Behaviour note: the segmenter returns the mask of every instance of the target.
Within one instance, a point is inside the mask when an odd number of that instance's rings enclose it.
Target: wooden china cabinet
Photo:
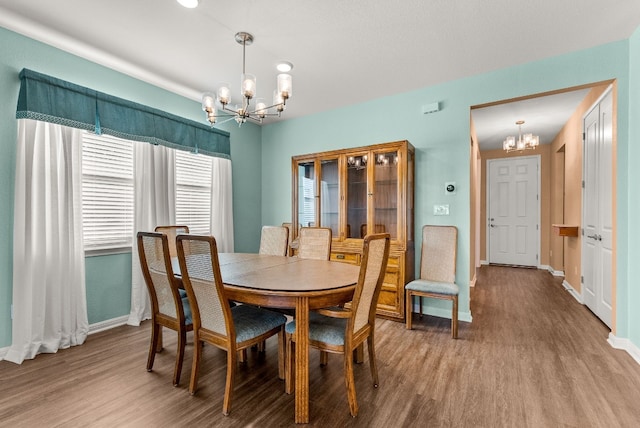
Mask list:
[[[296,156],[292,157],[292,184],[293,194],[292,207],[293,239],[297,237],[298,227],[309,226],[328,227],[332,229],[331,260],[359,265],[361,260],[363,239],[368,232],[385,232],[390,234],[391,244],[389,259],[377,309],[378,315],[400,321],[404,320],[404,285],[414,279],[414,148],[407,140],[389,143]]]

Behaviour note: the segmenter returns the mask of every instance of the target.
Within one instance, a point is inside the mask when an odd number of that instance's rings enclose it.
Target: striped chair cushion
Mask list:
[[[315,341],[319,341],[333,345],[341,346],[344,345],[345,339],[345,332],[347,321],[347,319],[339,318],[334,318],[321,315],[314,312],[310,312],[309,331],[309,339]],[[285,328],[286,332],[294,335],[296,327],[295,320],[288,323]]]
[[[425,280],[421,279],[413,280],[404,287],[408,290],[429,293],[434,293],[454,296],[459,294],[459,289],[458,285],[454,283],[438,282]]]

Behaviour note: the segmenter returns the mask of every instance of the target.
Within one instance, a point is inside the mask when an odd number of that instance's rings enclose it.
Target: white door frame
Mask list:
[[[537,246],[536,250],[538,255],[536,267],[540,269],[540,261],[541,229],[540,225],[541,213],[541,199],[540,195],[541,189],[541,155],[531,155],[527,156],[521,156],[509,158],[499,158],[487,159],[485,190],[486,190],[486,223],[485,228],[486,244],[485,242],[487,263],[491,264],[490,243],[490,198],[491,194],[490,189],[490,180],[489,176],[490,168],[490,163],[493,161],[512,161],[516,159],[537,158],[537,186],[538,192],[536,213],[538,226],[537,233]]]

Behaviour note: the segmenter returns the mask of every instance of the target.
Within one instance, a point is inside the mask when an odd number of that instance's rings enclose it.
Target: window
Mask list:
[[[189,225],[190,233],[199,234],[210,234],[210,229],[212,162],[211,157],[176,150],[176,223],[182,225]]]
[[[105,135],[95,135],[85,131],[83,138],[82,170],[83,190],[83,226],[85,251],[113,249],[131,247],[133,231],[134,192],[133,183],[133,142]]]
[[[83,226],[85,251],[98,253],[132,247],[134,217],[134,177],[133,144],[143,144],[106,135],[97,135],[87,132],[83,136],[82,172],[83,176]],[[210,157],[176,150],[176,224],[188,225],[191,233],[202,234],[210,234],[211,186],[212,161]]]

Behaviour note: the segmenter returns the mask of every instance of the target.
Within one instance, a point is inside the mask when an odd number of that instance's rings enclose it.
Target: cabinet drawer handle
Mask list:
[[[345,255],[343,254],[337,254],[336,257],[336,259],[341,259],[339,260],[345,259]]]

